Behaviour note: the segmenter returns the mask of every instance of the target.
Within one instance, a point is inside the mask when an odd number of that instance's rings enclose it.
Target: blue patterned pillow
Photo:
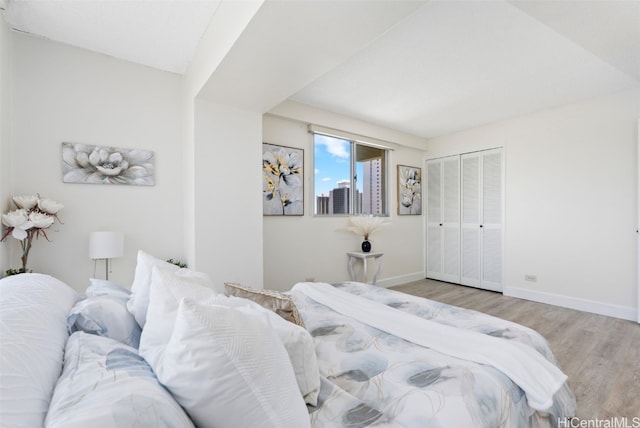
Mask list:
[[[71,335],[66,345],[63,370],[55,388],[44,426],[48,428],[82,428],[87,427],[116,428],[137,426],[148,427],[193,428],[193,424],[184,411],[160,383],[146,361],[138,354],[136,349],[107,338],[78,332]]]
[[[69,333],[80,331],[87,333],[110,338],[138,349],[141,333],[141,329],[133,316],[127,309],[127,299],[106,294],[88,297],[76,303],[70,311],[67,317],[67,325]]]

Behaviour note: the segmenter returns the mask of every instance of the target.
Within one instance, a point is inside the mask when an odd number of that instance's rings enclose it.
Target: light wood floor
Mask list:
[[[548,340],[561,368],[568,377],[578,403],[577,418],[586,420],[628,417],[629,424],[640,415],[640,325],[633,322],[504,296],[498,293],[426,279],[393,287],[392,289],[465,308],[476,310],[521,324],[536,330]]]

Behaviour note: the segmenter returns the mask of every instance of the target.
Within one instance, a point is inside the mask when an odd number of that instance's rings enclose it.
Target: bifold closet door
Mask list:
[[[497,291],[502,291],[502,149],[497,149],[461,155],[461,187],[462,191],[461,230],[461,284]]]
[[[427,173],[427,268],[426,277],[456,283],[460,281],[460,156],[453,156],[445,158],[428,161],[426,165]]]

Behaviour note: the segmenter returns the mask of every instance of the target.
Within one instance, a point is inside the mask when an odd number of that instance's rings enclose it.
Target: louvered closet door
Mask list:
[[[502,150],[492,150],[482,153],[482,199],[483,203],[482,254],[482,272],[481,287],[497,291],[502,291],[502,261],[503,257],[502,246],[503,223],[502,218]]]
[[[443,206],[442,219],[443,239],[442,243],[443,247],[443,280],[451,282],[460,282],[460,156],[443,159]]]
[[[460,227],[459,156],[427,161],[427,277],[450,282],[460,282]]]
[[[427,172],[427,261],[427,270],[426,275],[428,278],[441,279],[443,273],[442,252],[442,229],[440,225],[442,216],[442,162],[438,160],[434,161],[429,161],[426,166]]]
[[[461,159],[462,177],[462,206],[461,225],[462,229],[461,250],[462,263],[461,284],[497,291],[501,291],[502,287],[502,150],[500,149],[481,152],[462,155]]]
[[[480,183],[481,159],[479,155],[475,153],[461,156],[462,174],[462,206],[461,227],[462,231],[461,248],[462,265],[461,280],[462,284],[476,287],[480,287],[481,277],[481,202]]]

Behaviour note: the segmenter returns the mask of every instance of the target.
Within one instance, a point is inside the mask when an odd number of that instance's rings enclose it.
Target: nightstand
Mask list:
[[[382,268],[382,262],[381,258],[384,253],[380,252],[347,252],[348,259],[348,269],[352,281],[366,282],[367,276],[368,261],[372,259],[377,262],[377,269],[372,280],[372,284],[375,285]],[[359,279],[357,276],[354,269],[355,263],[358,259],[362,261],[362,273]]]

